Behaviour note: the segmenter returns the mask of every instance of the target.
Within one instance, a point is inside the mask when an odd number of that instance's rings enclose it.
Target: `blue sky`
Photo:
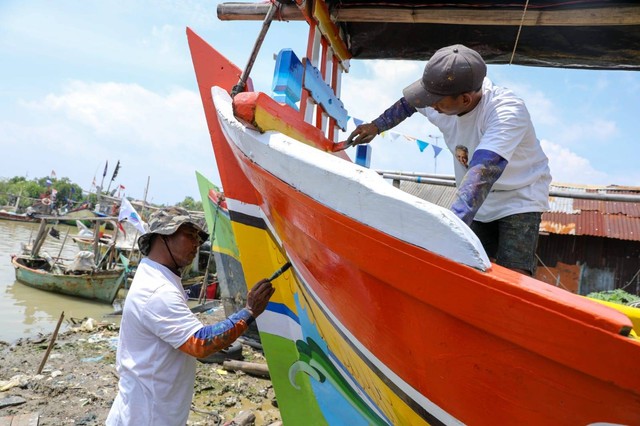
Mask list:
[[[0,149],[0,177],[24,176],[43,177],[55,170],[58,177],[66,176],[88,189],[95,175],[99,183],[106,159],[110,165],[108,179],[117,160],[121,161],[121,170],[113,185],[124,184],[128,196],[142,198],[146,181],[150,176],[149,201],[171,205],[188,195],[198,198],[195,169],[219,182],[184,32],[187,25],[240,66],[244,66],[260,28],[260,22],[223,22],[215,17],[218,1],[25,1],[3,0],[0,4]],[[489,67],[489,75],[495,83],[509,87],[525,100],[550,163],[555,181],[583,184],[640,185],[640,168],[636,166],[640,128],[640,72],[566,70],[501,65]],[[350,72],[343,77],[343,100],[351,116],[369,121],[400,97],[402,88],[420,77],[424,62],[353,61]],[[430,147],[420,153],[415,143],[402,138],[378,138],[373,142],[373,168],[452,174],[452,155],[444,150],[435,160]],[[273,22],[252,73],[256,88],[269,93],[274,63],[273,54],[283,47],[289,47],[302,56],[306,34],[304,23]],[[417,114],[394,130],[435,144],[438,131]]]

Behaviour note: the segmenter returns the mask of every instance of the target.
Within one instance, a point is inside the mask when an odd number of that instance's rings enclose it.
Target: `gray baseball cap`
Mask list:
[[[481,88],[487,71],[486,64],[478,52],[463,45],[458,44],[438,49],[426,64],[422,78],[407,87],[403,91],[403,96],[411,105],[417,108],[422,108],[433,105],[445,96],[455,96],[463,93],[476,91]]]
[[[201,244],[209,238],[209,234],[204,229],[204,220],[195,217],[186,210],[179,207],[168,207],[154,212],[150,217],[148,222],[149,226],[149,231],[138,238],[138,245],[142,255],[147,256],[150,250],[151,240],[153,234],[166,235],[171,235],[177,231],[179,227],[185,224],[189,224],[195,228],[198,232]]]

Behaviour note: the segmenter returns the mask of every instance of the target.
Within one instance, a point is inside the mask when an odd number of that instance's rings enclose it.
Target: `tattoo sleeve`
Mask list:
[[[179,349],[188,354],[198,358],[202,358],[227,347],[246,331],[253,318],[247,309],[243,309],[222,321],[212,325],[204,326],[191,336]]]
[[[382,132],[391,129],[418,111],[406,101],[404,97],[402,97],[395,103],[372,122],[377,126],[379,132]]]
[[[460,186],[457,191],[456,198],[450,209],[469,226],[494,184],[502,174],[508,163],[507,160],[492,151],[479,149],[474,153],[467,172],[461,182]]]

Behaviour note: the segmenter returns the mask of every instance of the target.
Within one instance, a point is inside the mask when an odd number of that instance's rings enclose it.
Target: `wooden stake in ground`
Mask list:
[[[41,374],[42,371],[56,340],[58,332],[64,317],[64,311],[62,311],[59,320],[53,333],[50,341],[46,351],[36,374]]]
[[[234,371],[239,370],[251,375],[269,378],[270,376],[268,366],[264,364],[255,363],[233,360],[225,360],[223,363],[223,369],[230,371]]]
[[[254,425],[255,419],[255,415],[250,411],[240,411],[236,417],[229,422],[225,423],[224,426],[245,426]]]

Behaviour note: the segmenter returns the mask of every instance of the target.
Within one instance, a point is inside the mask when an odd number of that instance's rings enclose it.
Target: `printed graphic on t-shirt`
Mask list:
[[[456,158],[465,169],[468,168],[469,158],[469,152],[467,147],[463,145],[457,145],[455,151],[455,156]]]

